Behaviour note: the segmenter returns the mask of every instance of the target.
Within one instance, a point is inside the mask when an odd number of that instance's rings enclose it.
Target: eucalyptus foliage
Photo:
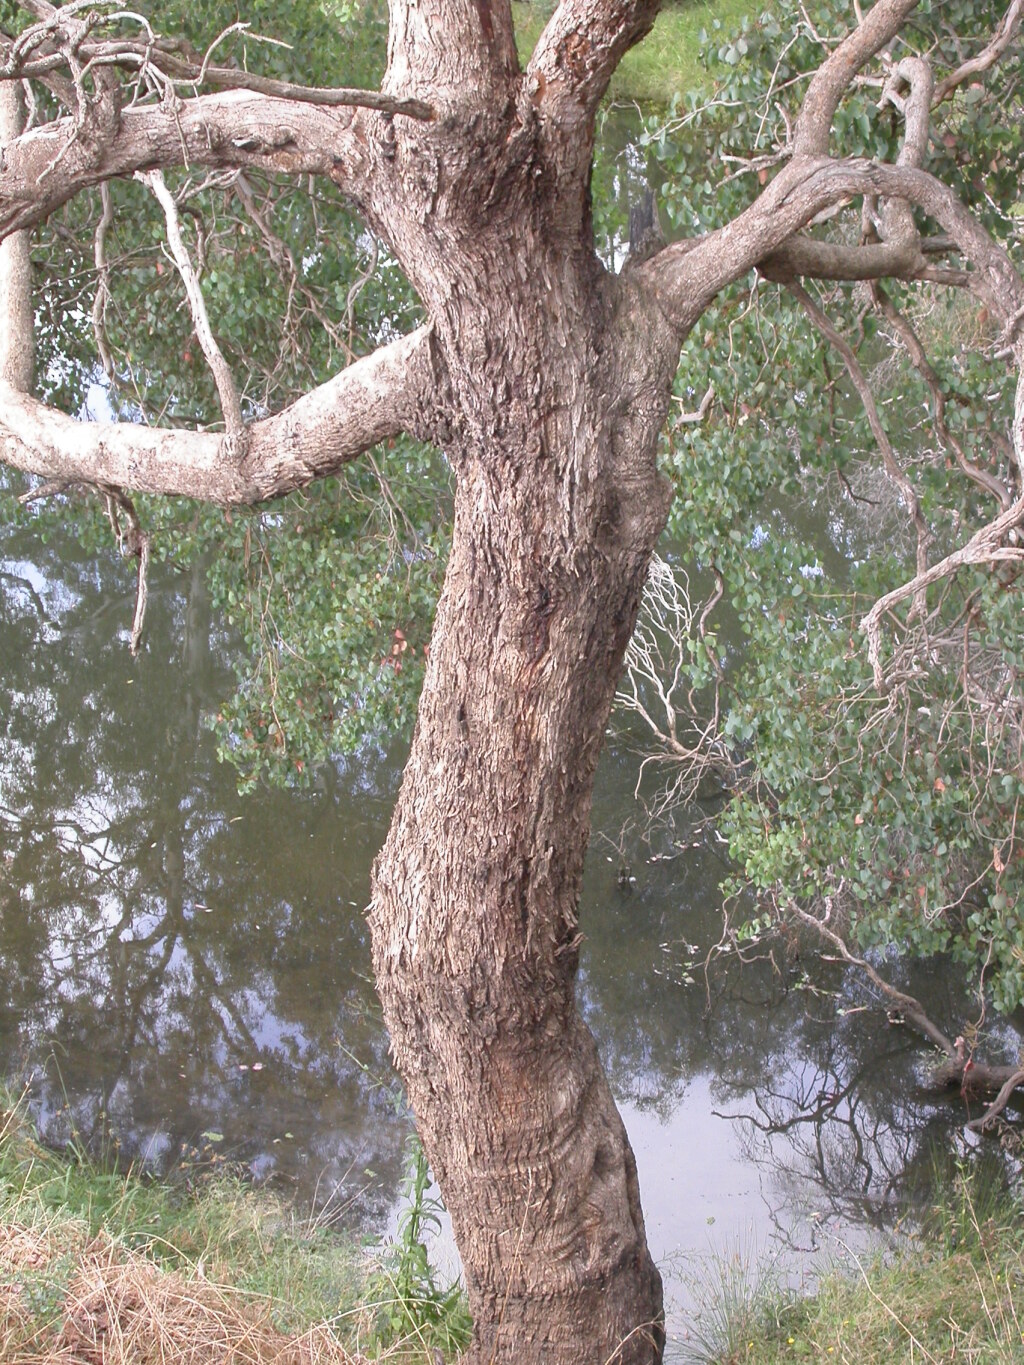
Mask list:
[[[718,574],[725,596],[681,647],[685,674],[707,711],[716,690],[722,703],[716,740],[732,757],[723,828],[738,871],[726,891],[750,885],[774,908],[837,906],[863,945],[896,943],[916,953],[951,951],[984,969],[996,1006],[1007,1011],[1024,1001],[1021,706],[1020,591],[1014,573],[967,569],[929,595],[927,630],[901,617],[890,643],[909,658],[895,683],[878,691],[857,622],[877,597],[915,572],[912,530],[842,366],[783,285],[752,276],[724,294],[686,344],[676,388],[681,411],[693,411],[710,384],[715,396],[705,419],[669,431],[664,464],[678,487],[669,533],[708,584]],[[448,476],[440,457],[405,440],[347,475],[267,508],[232,512],[167,500],[139,504],[158,554],[176,563],[203,556],[216,602],[239,643],[239,686],[214,718],[222,749],[248,784],[265,777],[301,783],[327,755],[408,724],[418,690],[449,538]],[[399,270],[339,197],[321,186],[180,176],[173,184],[210,313],[250,414],[273,410],[416,320],[416,302]],[[847,4],[822,0],[809,9],[783,0],[732,35],[716,24],[701,36],[709,86],[647,118],[642,141],[594,168],[595,224],[609,266],[621,265],[626,201],[645,174],[654,178],[668,235],[691,236],[729,221],[772,172],[789,116],[829,41],[849,24]],[[139,184],[112,188],[129,208],[107,245],[111,297],[105,322],[115,374],[97,372],[89,311],[96,281],[92,236],[100,196],[78,196],[37,236],[35,263],[48,282],[37,321],[42,396],[70,411],[108,407],[131,420],[212,421],[217,400],[170,262],[160,210]],[[931,422],[932,395],[857,286],[816,286],[816,299],[859,351],[888,433],[915,485],[936,555],[958,544],[990,511],[977,484],[963,478]],[[283,79],[326,83],[339,68],[371,86],[384,65],[385,17],[381,2],[248,6],[244,33],[233,5],[142,6],[168,32],[186,15],[196,44],[218,42],[217,56]],[[1000,444],[1013,394],[982,314],[942,289],[891,285],[892,303],[915,322],[946,395],[946,422],[969,460],[1003,478],[1009,454]],[[970,83],[935,113],[930,163],[1015,255],[1019,247],[1021,150],[1018,116]],[[961,60],[954,43],[989,34],[1000,4],[923,3],[907,35],[941,69]],[[862,86],[835,115],[837,152],[892,159],[902,127],[874,86]],[[1012,48],[1001,65],[1006,90],[1020,78],[1020,53]],[[98,506],[83,521],[94,543],[107,534]],[[66,518],[66,508],[41,508],[33,516]]]
[[[705,419],[671,431],[666,458],[678,488],[669,532],[705,579],[719,574],[725,595],[690,639],[676,642],[684,674],[708,713],[717,688],[721,722],[714,739],[728,748],[732,763],[720,825],[738,870],[725,886],[728,896],[750,887],[774,913],[796,906],[845,920],[860,945],[893,945],[919,955],[948,950],[983,974],[997,1008],[1007,1012],[1024,1002],[1022,672],[1024,663],[1019,570],[961,569],[950,583],[930,588],[924,621],[897,610],[885,622],[886,683],[877,687],[858,622],[878,597],[915,575],[915,531],[882,459],[843,364],[784,285],[751,276],[722,297],[687,343],[677,382],[679,406],[692,414],[710,382],[716,395]],[[844,32],[849,7],[831,2],[810,9],[814,30],[797,5],[778,5],[738,35],[706,32],[706,61],[716,86],[649,120],[646,134],[669,228],[687,236],[722,225],[753,198],[785,139],[785,120],[823,54],[822,39]],[[963,474],[932,421],[933,396],[863,287],[822,284],[813,297],[857,351],[897,457],[915,487],[937,560],[993,515],[991,497]],[[1007,432],[1014,391],[983,312],[948,289],[892,284],[887,292],[921,337],[945,395],[947,427],[971,464],[1010,480]],[[1018,117],[971,84],[936,111],[929,167],[957,188],[1014,256],[1018,255],[1022,149]],[[985,35],[1000,5],[923,5],[909,38],[942,72],[963,58],[948,35]],[[898,130],[874,86],[863,86],[841,107],[834,124],[838,153],[891,158]],[[1022,74],[1019,47],[1004,58],[1000,82],[1012,92]],[[989,168],[983,180],[965,178],[967,152]],[[826,222],[817,235],[840,241]]]

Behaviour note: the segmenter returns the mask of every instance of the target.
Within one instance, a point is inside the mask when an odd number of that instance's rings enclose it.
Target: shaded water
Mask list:
[[[43,546],[32,530],[6,531],[0,541],[0,654],[6,693],[0,724],[0,1069],[27,1082],[34,1113],[48,1140],[111,1138],[125,1155],[161,1168],[198,1159],[236,1159],[288,1186],[304,1203],[328,1201],[348,1223],[381,1232],[393,1216],[408,1128],[371,984],[365,906],[371,861],[384,835],[401,772],[402,749],[367,751],[322,773],[312,792],[239,795],[201,722],[231,687],[226,642],[208,608],[201,572],[158,571],[151,586],[148,648],[133,662],[125,648],[132,593],[129,571],[64,544]],[[660,861],[624,825],[638,815],[632,797],[638,762],[627,737],[609,745],[600,771],[581,919],[586,935],[579,990],[636,1150],[652,1248],[666,1274],[671,1332],[680,1339],[708,1251],[774,1259],[785,1279],[816,1275],[838,1250],[892,1224],[931,1179],[935,1152],[956,1149],[964,1114],[921,1089],[922,1058],[914,1039],[862,1004],[855,981],[798,959],[715,969],[708,982],[691,966],[719,936],[719,861],[712,846]],[[917,968],[909,983],[946,1025],[975,1014],[948,968]]]

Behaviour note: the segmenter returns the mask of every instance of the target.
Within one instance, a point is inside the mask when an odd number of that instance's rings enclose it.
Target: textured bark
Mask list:
[[[78,422],[5,385],[0,377],[0,458],[15,467],[58,481],[103,483],[140,492],[178,494],[223,504],[251,504],[287,493],[333,473],[377,442],[417,428],[417,415],[426,403],[431,380],[428,328],[422,328],[350,366],[279,413],[248,425],[242,441],[229,441],[225,435],[154,427]]]
[[[455,527],[412,750],[390,833],[376,865],[371,922],[375,970],[394,1053],[455,1227],[476,1324],[472,1361],[559,1365],[648,1365],[661,1357],[661,1284],[646,1247],[634,1159],[575,997],[579,896],[596,761],[652,552],[670,500],[654,460],[682,339],[722,288],[758,264],[780,277],[918,275],[929,269],[906,206],[893,208],[891,241],[835,247],[799,235],[816,214],[855,194],[916,203],[938,222],[973,268],[969,281],[1017,339],[1024,282],[953,194],[916,164],[928,129],[915,129],[899,166],[829,158],[831,117],[858,69],[896,33],[915,0],[880,0],[810,83],[789,163],[735,222],[696,241],[678,242],[611,278],[594,256],[588,183],[596,109],[620,56],[651,27],[659,0],[561,0],[524,74],[518,68],[509,0],[390,0],[389,62],[382,95],[252,89],[125,105],[109,82],[81,109],[51,43],[31,56],[72,114],[16,137],[10,117],[0,127],[1,288],[0,458],[45,477],[231,502],[272,498],[332,471],[382,438],[405,431],[441,444],[457,476]],[[25,238],[9,234],[40,222],[75,194],[112,178],[181,165],[323,175],[345,192],[399,260],[422,300],[428,325],[353,365],[279,414],[223,435],[75,423],[30,398],[31,328]]]
[[[375,971],[396,1058],[456,1230],[478,1331],[473,1359],[530,1362],[649,1361],[660,1356],[661,1288],[646,1246],[633,1156],[573,994],[579,943],[577,912],[595,766],[653,547],[667,513],[668,495],[653,458],[678,350],[678,338],[628,284],[606,278],[584,257],[561,265],[569,287],[514,302],[499,290],[492,310],[452,319],[465,372],[452,374],[453,390],[473,385],[458,407],[476,409],[475,431],[457,442],[458,486],[454,542],[432,642],[416,734],[391,832],[376,866],[372,924]],[[482,392],[477,350],[504,357]]]

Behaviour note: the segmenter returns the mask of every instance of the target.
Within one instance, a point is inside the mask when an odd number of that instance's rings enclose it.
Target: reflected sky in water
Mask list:
[[[229,644],[210,611],[200,569],[153,571],[145,653],[133,662],[126,649],[133,594],[129,568],[62,543],[42,544],[32,528],[0,528],[0,656],[6,686],[0,724],[0,1058],[7,1075],[26,1084],[34,1114],[48,1140],[114,1141],[125,1156],[161,1169],[199,1160],[238,1160],[309,1202],[329,1203],[345,1223],[382,1232],[392,1225],[408,1126],[372,987],[365,908],[372,860],[383,837],[401,773],[402,744],[365,751],[320,773],[310,792],[262,791],[240,798],[203,722],[230,689]],[[898,1219],[932,1182],[936,1156],[961,1149],[963,1108],[923,1089],[924,1059],[913,1037],[889,1026],[852,978],[779,947],[774,963],[718,965],[707,980],[695,962],[720,936],[718,881],[724,869],[712,843],[669,858],[637,837],[636,748],[625,735],[609,745],[600,770],[581,918],[586,935],[579,989],[636,1150],[652,1249],[666,1274],[671,1336],[683,1338],[695,1291],[716,1277],[708,1255],[773,1263],[776,1275],[797,1285]],[[888,965],[950,1029],[975,1013],[952,972],[928,963],[906,978],[897,962]]]

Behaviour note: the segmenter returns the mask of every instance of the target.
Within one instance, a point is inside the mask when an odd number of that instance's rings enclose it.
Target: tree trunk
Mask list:
[[[563,294],[545,293],[532,318],[523,299],[498,298],[487,318],[454,318],[438,341],[463,424],[451,447],[458,480],[453,546],[433,634],[416,732],[391,830],[377,863],[371,920],[376,975],[394,1055],[454,1225],[477,1329],[470,1360],[482,1362],[648,1362],[660,1360],[663,1342],[661,1279],[647,1251],[634,1158],[574,992],[580,941],[577,912],[595,768],[654,543],[664,524],[670,496],[654,462],[679,343],[654,310],[644,311],[628,282],[601,275],[590,255]]]

